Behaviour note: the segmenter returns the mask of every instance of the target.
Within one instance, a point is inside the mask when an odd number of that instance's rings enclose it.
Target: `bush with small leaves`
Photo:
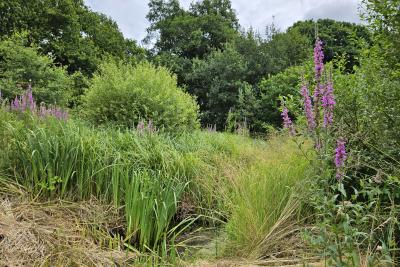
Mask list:
[[[90,87],[83,99],[84,111],[88,119],[97,125],[104,124],[113,124],[118,126],[132,128],[142,121],[151,121],[157,129],[178,132],[195,129],[199,127],[198,116],[198,107],[195,101],[192,97],[177,86],[176,77],[164,68],[157,68],[148,63],[144,63],[134,66],[120,63],[110,62],[106,62],[101,66],[99,71],[94,77]]]

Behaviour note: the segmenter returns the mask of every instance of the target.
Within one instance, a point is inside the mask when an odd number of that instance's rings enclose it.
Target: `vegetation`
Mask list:
[[[29,84],[32,85],[36,97],[39,102],[66,104],[72,94],[73,78],[69,76],[64,68],[56,67],[52,59],[45,56],[39,55],[37,47],[26,47],[26,39],[21,36],[15,36],[14,38],[5,40],[0,42],[0,78],[1,76],[0,86],[2,91],[3,97],[13,99],[27,90]]]
[[[229,0],[206,0],[193,2],[187,11],[175,0],[149,0],[147,48],[139,47],[134,40],[125,39],[112,19],[91,10],[81,0],[31,1],[10,0],[0,3],[0,265],[76,266],[123,265],[199,265],[201,260],[239,259],[266,264],[306,264],[323,262],[326,266],[397,266],[399,261],[400,228],[399,221],[400,104],[399,37],[399,1],[364,0],[366,26],[330,20],[299,21],[283,32],[268,24],[265,35],[242,29]]]
[[[156,68],[147,63],[138,64],[134,67],[129,65],[110,63],[100,65],[99,73],[94,76],[90,87],[83,99],[84,103],[83,107],[85,112],[90,120],[97,124],[114,123],[120,126],[128,127],[133,127],[144,121],[151,123],[157,128],[164,128],[168,130],[180,132],[186,130],[192,130],[198,128],[198,109],[197,105],[192,97],[177,87],[176,78],[163,68]]]

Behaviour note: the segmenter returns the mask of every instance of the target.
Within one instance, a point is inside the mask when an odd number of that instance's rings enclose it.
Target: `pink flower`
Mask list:
[[[307,119],[308,128],[311,132],[316,127],[315,118],[314,111],[313,113],[313,108],[310,95],[309,96],[309,91],[304,82],[302,86],[300,92],[303,98],[303,102],[305,115]]]
[[[316,39],[314,50],[314,57],[315,73],[315,77],[317,81],[317,83],[320,79],[321,78],[324,67],[323,61],[324,61],[323,45],[322,41],[318,38]]]
[[[284,128],[289,130],[290,135],[295,135],[295,131],[293,123],[291,119],[288,114],[289,111],[288,110],[286,107],[283,107],[283,110],[281,114],[283,120]]]
[[[324,113],[324,127],[327,127],[331,125],[333,121],[333,112],[335,104],[336,104],[335,99],[333,92],[333,83],[331,78],[330,78],[327,84],[326,88],[322,97],[322,105]]]
[[[39,110],[37,110],[36,102],[34,100],[31,87],[29,85],[29,89],[19,98],[17,97],[11,102],[10,109],[12,111],[24,112],[28,110],[33,114],[37,115],[41,118],[45,118],[49,116],[53,116],[54,117],[61,120],[68,120],[68,112],[56,106],[50,106],[48,109],[42,102],[40,105]]]

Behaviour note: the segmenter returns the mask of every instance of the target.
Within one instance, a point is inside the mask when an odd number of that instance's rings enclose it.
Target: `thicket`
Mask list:
[[[176,78],[167,69],[160,67],[157,68],[148,63],[141,63],[135,66],[126,64],[109,62],[102,64],[99,71],[92,79],[90,87],[83,98],[83,111],[86,115],[88,119],[98,125],[110,123],[119,126],[130,128],[136,127],[141,123],[151,124],[159,130],[165,129],[170,131],[181,132],[187,130],[193,130],[198,128],[198,107],[193,97],[177,86]]]

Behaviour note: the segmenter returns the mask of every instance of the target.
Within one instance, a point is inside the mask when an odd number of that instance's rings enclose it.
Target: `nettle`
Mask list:
[[[336,104],[332,74],[332,67],[328,68],[324,63],[323,42],[317,38],[314,50],[314,78],[309,82],[303,77],[300,91],[302,110],[303,115],[297,120],[306,123],[303,131],[300,123],[296,128],[289,114],[288,107],[292,107],[296,115],[293,99],[282,99],[283,105],[281,114],[284,128],[292,135],[303,135],[313,139],[315,151],[317,156],[313,163],[315,176],[309,187],[308,203],[314,212],[315,227],[306,233],[307,240],[320,251],[330,266],[374,266],[379,262],[385,262],[392,263],[396,246],[395,237],[398,209],[395,204],[395,192],[399,189],[398,184],[389,179],[383,180],[384,173],[378,172],[381,177],[362,175],[356,171],[356,166],[362,164],[357,161],[357,157],[346,151],[346,142],[352,138],[342,136],[340,120],[334,121],[334,109]],[[314,89],[313,94],[309,92],[312,85]]]

